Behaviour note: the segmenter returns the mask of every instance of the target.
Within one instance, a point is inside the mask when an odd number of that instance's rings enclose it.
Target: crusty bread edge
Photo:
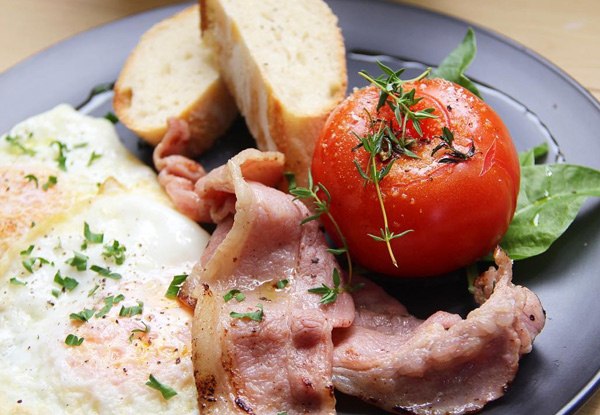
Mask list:
[[[211,146],[218,137],[224,134],[236,117],[238,111],[233,98],[229,92],[222,78],[217,78],[205,91],[200,97],[175,117],[186,121],[190,127],[191,140],[196,150],[194,154],[199,154]],[[126,89],[122,88],[121,81],[126,73],[131,69],[131,64],[139,52],[136,47],[131,53],[122,69],[114,87],[113,107],[118,118],[124,125],[150,144],[154,146],[161,141],[167,130],[167,119],[161,127],[149,128],[138,123],[130,114],[128,110],[131,97]],[[153,28],[168,21],[177,19],[182,15],[188,13],[199,13],[197,5],[193,5],[158,23],[143,34],[140,42],[144,37],[152,35]]]
[[[204,39],[215,51],[220,72],[233,96],[252,134],[256,139],[258,148],[265,151],[281,150],[286,156],[286,170],[295,173],[298,184],[304,186],[307,182],[307,175],[316,141],[330,113],[345,97],[348,84],[344,41],[335,16],[329,7],[325,5],[335,19],[337,31],[338,57],[343,66],[343,76],[342,85],[329,108],[323,108],[319,114],[309,114],[299,117],[286,111],[285,104],[275,97],[269,84],[262,76],[258,63],[251,59],[243,59],[243,70],[248,78],[245,82],[241,82],[233,77],[229,69],[240,66],[240,62],[231,62],[232,44],[239,40],[240,35],[237,27],[230,21],[216,21],[217,17],[211,7],[215,0],[200,0],[201,26]],[[219,42],[214,37],[214,33],[219,27],[224,30],[219,35]],[[247,57],[252,56],[246,48],[243,52]],[[221,48],[221,42],[231,46],[227,48]],[[289,140],[289,137],[300,137],[300,140]],[[225,15],[223,10],[220,15]]]

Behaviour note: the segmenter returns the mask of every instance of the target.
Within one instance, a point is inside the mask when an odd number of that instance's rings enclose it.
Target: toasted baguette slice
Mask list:
[[[337,25],[337,18],[322,0],[200,0],[203,38],[214,49],[220,71],[260,149],[266,151],[278,150],[284,153],[286,158],[286,169],[295,173],[299,184],[305,185],[315,143],[329,114],[346,95],[347,81],[345,50],[341,32]]]
[[[229,126],[237,113],[234,102],[216,68],[212,51],[201,41],[199,9],[195,5],[157,24],[147,31],[129,57],[116,83],[113,104],[118,118],[129,128],[152,145],[158,144],[166,132],[168,118],[175,117],[187,121],[191,131],[193,147],[189,154],[198,154],[210,146]]]

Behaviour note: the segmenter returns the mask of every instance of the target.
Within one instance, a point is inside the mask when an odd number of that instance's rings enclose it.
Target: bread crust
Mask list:
[[[336,75],[339,79],[339,86],[325,107],[315,107],[312,111],[301,114],[295,113],[288,103],[282,101],[275,92],[270,80],[262,70],[254,55],[244,40],[237,23],[227,13],[220,0],[200,0],[201,24],[204,41],[213,48],[221,74],[233,96],[240,111],[245,118],[250,131],[256,140],[258,148],[265,151],[282,151],[286,158],[286,170],[295,173],[299,185],[306,185],[315,143],[331,111],[345,98],[347,85],[345,50],[342,34],[337,24],[337,19],[326,4],[318,0],[307,0],[315,4],[315,11],[329,14],[331,43],[330,47],[336,51],[334,58],[339,62],[340,73]]]
[[[172,117],[184,120],[189,124],[191,135],[191,146],[188,155],[192,156],[200,154],[211,146],[218,137],[225,133],[237,115],[237,107],[223,80],[219,77],[205,87],[193,101],[188,103],[180,112],[174,111],[160,123],[150,123],[136,117],[131,110],[132,98],[135,91],[128,84],[135,71],[134,65],[135,61],[146,60],[152,66],[161,60],[161,56],[151,55],[139,45],[145,43],[152,42],[170,28],[179,25],[183,19],[189,19],[191,14],[200,15],[198,5],[194,5],[158,23],[145,33],[136,47],[129,56],[119,76],[114,89],[113,107],[119,120],[148,143],[154,146],[158,144],[166,133],[167,125],[167,118]],[[160,83],[162,79],[149,79],[146,85]],[[183,62],[174,62],[173,64],[183,64]],[[169,85],[163,85],[166,89]],[[198,29],[198,36],[201,36]]]

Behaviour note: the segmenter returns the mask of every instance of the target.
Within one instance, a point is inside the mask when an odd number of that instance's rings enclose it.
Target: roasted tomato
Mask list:
[[[426,109],[437,118],[428,118],[421,121],[419,134],[410,121],[405,124],[404,149],[388,140],[373,159],[376,173],[386,172],[379,184],[379,194],[374,183],[368,180],[370,155],[359,138],[377,134],[388,126],[387,134],[402,135],[397,115],[386,104],[377,111],[380,91],[372,86],[357,91],[344,101],[330,116],[317,143],[312,165],[314,183],[320,183],[328,190],[331,200],[329,210],[347,241],[349,251],[354,261],[374,271],[397,276],[418,277],[442,274],[469,264],[488,253],[499,241],[508,228],[516,206],[520,175],[517,153],[507,129],[496,113],[485,103],[462,87],[441,79],[427,79],[402,85],[404,93],[413,89],[418,102],[410,109],[414,112]],[[405,235],[390,240],[389,249],[383,238],[385,210],[390,235]],[[338,234],[330,221],[323,215],[325,225],[330,235],[339,242]],[[392,253],[397,262],[397,267],[392,260]]]

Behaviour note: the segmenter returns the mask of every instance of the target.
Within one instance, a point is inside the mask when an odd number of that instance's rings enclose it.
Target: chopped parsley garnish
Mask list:
[[[92,265],[89,269],[97,273],[102,276],[113,279],[117,280],[122,278],[121,274],[114,272],[111,271],[110,268],[104,268],[97,265]]]
[[[54,297],[57,298],[60,296],[61,292],[59,290],[53,289],[52,292],[51,292]]]
[[[21,250],[20,255],[24,256],[29,255],[31,254],[35,246],[34,245],[30,245],[27,250],[22,251]]]
[[[15,285],[25,285],[28,283],[18,280],[18,279],[13,277],[13,278],[10,279],[10,284]]]
[[[132,330],[128,340],[131,343],[136,332],[137,333],[148,333],[150,330],[150,326],[143,322],[143,321],[141,322],[144,326],[144,329],[134,329]]]
[[[91,231],[88,223],[84,221],[84,236],[86,241],[91,243],[100,244],[98,243],[103,243],[104,238],[104,234],[99,233],[95,233]]]
[[[119,122],[119,121],[118,117],[113,113],[114,112],[108,111],[104,118],[108,120],[113,124],[115,124]]]
[[[47,260],[41,257],[31,257],[22,261],[22,264],[29,273],[33,273],[33,267],[36,263],[37,262],[40,266],[40,268],[43,264],[47,264],[51,263]]]
[[[25,176],[25,179],[31,182],[31,181],[35,182],[36,189],[37,188],[39,187],[39,183],[37,178],[36,176],[32,174],[29,174]]]
[[[105,315],[111,310],[114,305],[119,303],[119,302],[124,300],[126,298],[121,294],[120,294],[116,296],[117,297],[112,296],[104,298],[105,306],[95,314],[95,317],[98,318],[102,317]]]
[[[290,282],[286,279],[282,279],[284,280],[277,281],[276,286],[276,288],[281,289],[285,288],[289,283]]]
[[[18,135],[14,136],[8,135],[4,138],[10,145],[17,148],[24,154],[31,155],[29,156],[34,156],[36,153],[36,151],[32,149],[27,147],[22,143],[23,137],[22,137]],[[30,132],[28,138],[29,138],[33,135]]]
[[[164,399],[168,400],[177,395],[176,391],[170,387],[161,383],[151,374],[150,374],[148,383],[147,381],[146,385],[160,392]]]
[[[143,312],[143,302],[139,301],[137,306],[127,307],[122,306],[119,312],[119,316],[122,317],[129,317],[144,313]]]
[[[88,297],[89,297],[93,296],[98,289],[99,287],[99,285],[95,285],[88,293]]]
[[[102,154],[97,153],[94,151],[93,151],[87,164],[88,167],[91,166],[94,161],[102,157]]]
[[[263,308],[262,304],[258,304],[257,307],[259,309],[253,312],[245,313],[230,312],[230,317],[243,319],[245,318],[250,319],[254,321],[261,322],[264,316]]]
[[[58,164],[59,169],[63,171],[67,171],[66,164],[66,157],[65,153],[69,151],[69,150],[66,144],[59,141],[54,141],[50,144],[52,145],[57,145],[58,147],[58,154],[56,160]]]
[[[117,240],[114,240],[112,244],[108,244],[104,245],[104,251],[102,254],[104,257],[109,258],[111,257],[114,258],[116,265],[122,265],[125,259],[125,255],[126,247],[121,245]]]
[[[54,282],[55,282],[64,288],[69,291],[71,291],[77,287],[78,283],[78,281],[70,277],[62,277],[60,270],[58,270],[55,275],[54,278]]]
[[[243,301],[245,299],[245,295],[239,290],[235,289],[233,289],[226,293],[223,297],[226,303],[227,302],[228,302],[234,298],[239,302]]]
[[[94,316],[96,310],[94,309],[85,309],[78,313],[71,313],[70,315],[70,319],[86,322]]]
[[[73,267],[74,267],[79,271],[83,271],[87,269],[87,264],[88,256],[82,254],[78,252],[74,251],[74,256],[65,262]]]
[[[177,297],[181,287],[189,275],[185,274],[180,274],[182,275],[177,275],[173,277],[173,279],[168,288],[165,294],[165,297],[173,299]]]
[[[66,344],[70,346],[79,346],[83,343],[84,339],[82,336],[82,338],[78,338],[78,337],[72,334],[70,334],[66,337],[65,342]]]
[[[43,185],[42,186],[43,190],[46,191],[50,188],[55,186],[57,183],[57,177],[55,176],[49,176],[47,182]]]

